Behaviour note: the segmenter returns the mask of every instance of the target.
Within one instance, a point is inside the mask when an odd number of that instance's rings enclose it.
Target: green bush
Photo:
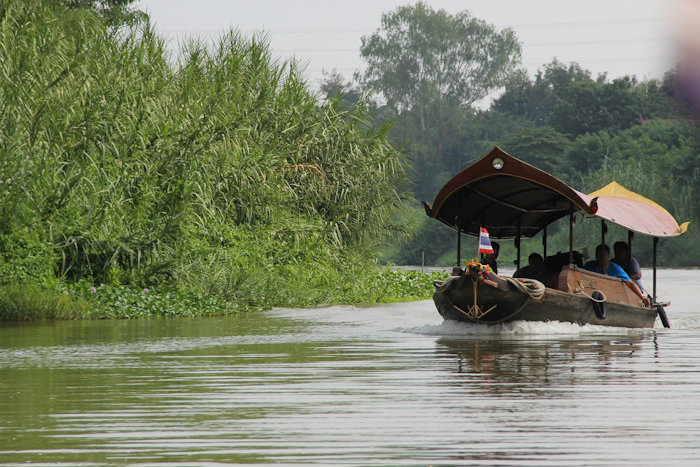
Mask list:
[[[57,284],[55,273],[57,261],[57,256],[52,246],[48,243],[41,240],[37,232],[29,232],[25,230],[18,232],[4,232],[0,230],[0,285],[34,283],[47,287]]]

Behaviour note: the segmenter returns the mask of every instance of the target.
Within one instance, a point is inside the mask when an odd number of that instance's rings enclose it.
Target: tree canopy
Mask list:
[[[512,29],[497,30],[494,26],[475,18],[467,10],[451,15],[444,10],[436,11],[422,1],[414,5],[399,7],[394,11],[382,15],[381,28],[373,34],[362,38],[361,56],[369,65],[360,79],[367,85],[372,87],[382,94],[389,105],[399,111],[408,110],[421,113],[432,103],[445,101],[467,107],[484,98],[489,92],[502,86],[520,62],[521,47]]]
[[[107,24],[114,26],[133,24],[147,19],[147,15],[139,10],[130,7],[136,0],[54,0],[52,1],[69,9],[84,9],[94,11],[103,18]]]
[[[572,63],[569,66],[555,59],[537,71],[534,82],[530,79],[525,70],[521,70],[513,74],[506,84],[504,92],[494,100],[492,107],[496,110],[510,114],[524,117],[534,122],[537,127],[545,125],[550,114],[560,100],[559,93],[570,84],[582,82],[592,82],[590,72],[581,68],[578,64]]]
[[[453,15],[443,10],[434,10],[423,1],[413,5],[403,6],[382,15],[382,27],[374,33],[362,38],[361,55],[368,65],[364,73],[354,75],[364,89],[371,89],[381,97],[385,106],[382,114],[395,120],[394,132],[395,142],[411,154],[416,176],[416,195],[425,198],[454,170],[464,161],[462,143],[459,136],[473,110],[473,105],[504,84],[520,62],[521,47],[513,31],[509,29],[499,30],[465,11]]]
[[[548,124],[560,133],[569,135],[573,138],[588,133],[593,133],[603,130],[607,130],[614,133],[629,128],[634,125],[640,123],[640,113],[641,107],[639,97],[634,91],[635,80],[627,78],[620,78],[607,83],[575,82],[559,91],[559,100],[552,110],[549,119]]]

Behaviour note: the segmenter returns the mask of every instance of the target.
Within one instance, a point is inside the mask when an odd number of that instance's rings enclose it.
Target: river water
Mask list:
[[[659,296],[673,301],[667,309],[672,329],[633,330],[554,323],[518,323],[491,327],[443,322],[431,301],[375,306],[276,310],[205,319],[64,322],[0,326],[0,466],[220,466],[274,463],[282,465],[451,466],[700,466],[700,270],[664,270],[659,272]]]

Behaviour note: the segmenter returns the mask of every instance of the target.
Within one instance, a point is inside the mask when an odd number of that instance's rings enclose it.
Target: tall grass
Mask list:
[[[273,306],[294,302],[300,294],[312,301],[327,300],[325,278],[341,273],[346,263],[367,264],[372,245],[394,227],[387,219],[398,202],[405,167],[404,158],[387,143],[388,126],[374,127],[366,101],[348,109],[341,101],[322,101],[305,80],[303,67],[293,61],[275,61],[266,36],[245,37],[235,31],[223,35],[217,45],[210,48],[195,40],[187,44],[174,62],[147,21],[125,29],[110,28],[98,16],[81,10],[66,11],[47,0],[8,1],[0,16],[0,176],[0,237],[35,239],[33,253],[44,255],[39,275],[109,284],[167,284],[246,303]],[[0,255],[12,263],[13,242],[4,243]],[[34,279],[26,274],[11,282]]]
[[[69,294],[63,293],[34,284],[10,284],[0,286],[0,321],[38,321],[49,320],[82,319],[91,318],[102,313],[99,304],[74,297]]]

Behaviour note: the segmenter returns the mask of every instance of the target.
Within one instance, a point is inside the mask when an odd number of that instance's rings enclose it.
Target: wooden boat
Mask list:
[[[636,328],[652,328],[658,314],[665,328],[669,326],[663,304],[656,300],[656,260],[658,238],[681,235],[687,230],[688,222],[681,225],[661,206],[615,183],[588,195],[577,191],[551,175],[509,155],[496,146],[490,153],[449,180],[439,192],[432,206],[424,202],[427,215],[458,232],[458,266],[446,280],[435,282],[434,302],[443,319],[490,324],[519,320],[534,321],[555,321]],[[634,232],[654,238],[653,293],[649,296],[651,304],[648,308],[621,279],[584,270],[580,254],[573,249],[574,213],[582,213],[587,216],[599,218],[604,233],[607,221],[626,228],[632,237]],[[549,288],[534,280],[521,280],[499,276],[482,264],[469,262],[464,269],[460,263],[461,233],[478,237],[482,227],[487,229],[491,238],[515,240],[520,259],[519,238],[534,236],[544,230],[545,263],[553,278],[553,287]],[[569,252],[547,257],[546,252],[546,226],[568,216],[570,233]]]

